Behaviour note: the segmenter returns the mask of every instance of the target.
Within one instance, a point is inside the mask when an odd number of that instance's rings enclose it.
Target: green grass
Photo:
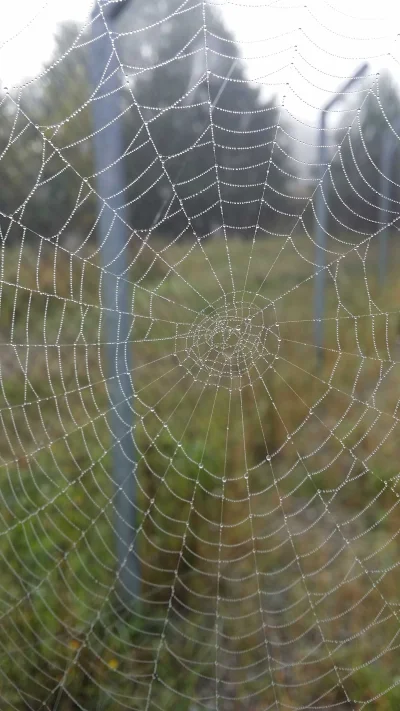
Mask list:
[[[395,416],[400,382],[395,353],[386,350],[395,343],[400,291],[392,276],[384,293],[379,293],[375,280],[376,253],[371,249],[365,262],[354,252],[329,271],[325,325],[325,364],[317,374],[313,336],[313,248],[308,238],[297,236],[282,249],[284,239],[273,238],[254,244],[246,285],[245,277],[251,246],[238,238],[224,241],[171,245],[155,240],[134,259],[128,278],[132,287],[135,435],[138,458],[138,553],[141,563],[142,601],[130,615],[124,614],[116,581],[111,440],[104,346],[98,346],[103,314],[99,308],[100,270],[88,251],[84,261],[50,249],[38,256],[29,248],[4,250],[2,259],[1,330],[1,491],[1,624],[0,693],[6,709],[144,709],[151,684],[151,708],[190,710],[192,699],[215,695],[215,596],[220,595],[219,675],[221,696],[235,688],[237,710],[265,708],[271,700],[266,649],[278,665],[293,665],[274,672],[282,708],[306,705],[319,697],[322,707],[346,701],[337,674],[351,699],[370,702],[376,710],[398,709],[398,690],[382,694],[397,677],[396,651],[382,653],[398,626],[397,528],[396,483],[400,443]],[[274,302],[281,340],[278,359],[271,357],[260,378],[252,365],[251,382],[233,378],[231,394],[224,377],[219,388],[205,386],[205,377],[183,354],[187,333],[195,319],[215,314],[234,283],[237,294],[249,293]],[[325,504],[342,525],[343,536],[332,536],[330,545],[320,546],[334,530],[328,515],[307,531],[305,514],[293,515],[313,496],[312,510],[321,515]],[[292,536],[325,641],[317,646],[315,621],[283,522],[283,510],[295,527]],[[267,648],[260,623],[260,579],[265,595]],[[374,394],[383,364],[392,368]],[[276,612],[276,587],[285,587],[278,604],[288,613]],[[371,319],[371,298],[384,313]],[[164,622],[172,591],[175,599],[165,629]],[[345,535],[351,542],[351,550],[339,551]],[[286,634],[300,642],[285,647]],[[156,659],[159,678],[151,680]],[[365,633],[353,643],[350,634]],[[330,594],[336,580],[342,584]]]

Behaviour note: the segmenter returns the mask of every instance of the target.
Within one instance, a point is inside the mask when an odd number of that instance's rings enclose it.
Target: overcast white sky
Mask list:
[[[289,111],[307,121],[314,119],[317,107],[323,105],[344,80],[351,75],[362,61],[369,60],[372,74],[385,66],[400,77],[399,51],[400,5],[394,0],[283,0],[213,0],[213,4],[220,7],[228,26],[233,32],[247,61],[249,76],[262,82],[268,91],[275,90],[280,98],[286,94],[285,105]],[[2,3],[0,34],[0,79],[3,85],[14,86],[39,72],[42,63],[52,53],[54,29],[59,21],[72,18],[81,21],[88,19],[93,0],[13,0]]]

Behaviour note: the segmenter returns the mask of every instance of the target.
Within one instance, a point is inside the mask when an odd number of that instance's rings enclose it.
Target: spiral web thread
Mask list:
[[[167,167],[174,158],[159,152],[151,131],[160,117],[181,109],[190,115],[197,105],[190,96],[199,76],[176,104],[153,109],[151,120],[135,98],[135,81],[129,84],[129,108],[142,118],[142,128],[129,137],[132,154],[144,139],[153,146],[155,168],[170,186],[163,208],[146,231],[129,224],[130,341],[121,345],[134,353],[131,433],[138,459],[131,467],[137,490],[137,526],[131,537],[141,572],[140,595],[131,609],[120,589],[121,570],[115,554],[115,494],[111,469],[112,440],[101,292],[102,268],[94,241],[94,222],[77,246],[62,240],[70,221],[79,224],[81,207],[97,192],[94,175],[83,176],[58,137],[69,121],[81,122],[80,105],[50,128],[34,121],[21,101],[25,90],[7,92],[2,102],[16,115],[2,159],[19,146],[39,145],[37,175],[30,191],[12,213],[2,213],[1,370],[1,683],[2,709],[213,709],[224,710],[397,708],[399,626],[398,545],[399,377],[396,284],[389,271],[385,290],[376,288],[376,264],[382,226],[396,223],[398,202],[394,198],[384,221],[365,231],[364,205],[378,204],[380,194],[372,187],[367,198],[359,195],[342,165],[341,179],[354,189],[352,228],[333,211],[326,252],[327,299],[323,369],[316,371],[312,303],[315,276],[314,207],[322,182],[304,169],[315,160],[311,145],[306,160],[293,157],[284,206],[272,228],[263,218],[264,206],[273,204],[279,155],[296,149],[296,126],[305,126],[281,103],[273,126],[264,110],[265,128],[224,133],[218,103],[226,86],[235,84],[229,72],[220,81],[218,96],[212,96],[213,52],[206,5],[182,2],[171,17],[160,18],[157,32],[186,12],[197,12],[203,72],[207,126],[200,140],[179,155],[182,172],[207,140],[214,158],[209,175],[209,209],[215,197],[219,220],[209,236],[198,232],[189,202],[200,193],[196,178],[171,180]],[[25,222],[31,201],[42,190],[45,165],[58,158],[62,161],[47,185],[65,170],[77,186],[75,206],[54,239]],[[367,100],[374,102],[390,127],[380,99],[379,77],[354,92],[355,105],[336,114],[342,123],[340,140],[334,142],[323,186],[339,192],[331,166],[340,164],[341,151],[363,135],[359,109]],[[243,137],[257,145],[265,176],[262,183],[251,184],[251,163],[239,174],[244,198],[233,200],[243,213],[256,203],[250,222],[230,223],[232,202],[226,196],[234,171],[223,159]],[[326,29],[320,5],[303,9],[314,19],[310,32],[280,33],[291,38],[274,86],[284,83],[294,70],[314,69],[308,51]],[[120,61],[117,42],[130,36],[143,43],[154,28],[109,33],[126,79],[140,71]],[[270,31],[263,40],[238,42],[244,59],[269,55]],[[181,233],[168,238],[158,234],[159,225],[175,210],[185,224]],[[380,171],[361,139],[368,170]],[[289,4],[266,8],[265,12],[291,13]],[[318,78],[333,90],[332,76],[319,71]],[[66,56],[86,45],[83,33]],[[188,46],[173,61],[190,61]],[[371,37],[372,22],[358,24]],[[259,83],[274,87],[273,73]],[[248,5],[249,16],[264,4]],[[140,201],[149,191],[136,188]],[[324,11],[338,12],[326,2]]]

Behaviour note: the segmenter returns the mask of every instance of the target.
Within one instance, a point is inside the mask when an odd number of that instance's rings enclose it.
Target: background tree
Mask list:
[[[253,233],[255,224],[270,226],[282,212],[291,212],[286,195],[290,160],[282,131],[277,132],[278,112],[274,99],[265,100],[258,88],[248,82],[237,45],[214,8],[207,6],[205,19],[202,8],[196,1],[159,0],[151,3],[129,4],[120,17],[116,48],[128,81],[117,100],[121,100],[125,150],[122,162],[128,185],[126,193],[129,219],[134,229],[151,229],[171,235],[207,234],[225,224],[230,232],[241,228],[244,235]],[[92,149],[91,89],[87,69],[88,33],[71,21],[58,27],[53,55],[40,76],[11,99],[6,97],[0,108],[4,116],[0,133],[0,144],[5,152],[0,163],[0,176],[6,185],[1,198],[4,214],[14,214],[33,231],[50,239],[62,240],[73,231],[84,239],[91,232],[96,216]]]
[[[153,223],[155,215],[166,217],[168,205],[170,217],[160,227],[177,234],[186,228],[188,215],[195,230],[203,234],[224,223],[231,229],[251,227],[260,218],[263,223],[277,219],[276,206],[283,201],[278,191],[284,191],[287,178],[281,169],[288,161],[283,151],[276,147],[271,162],[272,148],[275,138],[278,113],[274,100],[264,101],[258,89],[248,83],[237,45],[213,7],[207,5],[204,19],[202,6],[192,0],[183,4],[173,0],[161,0],[138,8],[128,4],[125,17],[121,17],[124,33],[136,28],[136,34],[121,36],[121,51],[138,115],[129,119],[129,130],[140,145],[133,160],[129,162],[129,182],[132,186],[132,198],[135,202],[132,219],[136,227],[149,228]],[[143,119],[148,122],[148,133],[141,128]],[[167,176],[162,170],[160,156],[163,161]],[[262,196],[266,201],[260,211]],[[268,187],[264,190],[268,172]]]
[[[0,109],[2,113],[0,133],[1,152],[0,165],[0,178],[2,183],[1,208],[5,215],[10,215],[22,225],[28,227],[27,235],[34,241],[35,234],[51,239],[61,239],[75,230],[82,235],[87,234],[94,219],[94,199],[82,179],[93,173],[90,139],[91,125],[90,109],[86,104],[88,96],[84,48],[79,48],[80,38],[79,29],[75,23],[65,23],[59,27],[55,39],[54,55],[39,77],[19,91],[3,98]]]

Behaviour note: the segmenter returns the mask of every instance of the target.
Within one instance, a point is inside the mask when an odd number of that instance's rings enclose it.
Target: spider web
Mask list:
[[[165,106],[143,106],[137,101],[135,81],[127,81],[124,112],[139,121],[123,157],[139,154],[142,144],[153,149],[152,178],[144,189],[137,175],[128,187],[126,206],[146,200],[157,182],[165,186],[165,201],[145,229],[135,226],[135,214],[126,222],[129,301],[129,338],[118,344],[133,354],[133,368],[115,377],[129,376],[133,389],[128,430],[136,454],[129,468],[136,492],[131,521],[125,521],[140,574],[134,603],[127,602],[116,548],[118,508],[112,469],[112,450],[118,445],[110,426],[111,403],[102,283],[107,272],[94,239],[98,221],[83,222],[84,205],[94,196],[110,211],[108,198],[97,194],[95,174],[84,175],[71,151],[93,139],[84,118],[95,96],[55,122],[40,126],[23,102],[23,88],[5,93],[2,105],[14,116],[1,158],[4,164],[11,153],[17,181],[30,150],[35,152],[38,167],[30,190],[13,210],[1,210],[1,547],[1,694],[5,709],[203,709],[228,710],[397,708],[399,615],[398,574],[399,381],[395,249],[383,291],[377,284],[376,268],[383,229],[397,222],[398,203],[393,196],[384,219],[366,229],[368,206],[378,206],[381,194],[364,178],[368,191],[360,195],[343,157],[346,148],[358,175],[383,174],[365,143],[360,108],[370,100],[397,140],[398,135],[381,101],[379,76],[353,92],[354,107],[333,110],[340,130],[304,143],[296,132],[308,122],[295,118],[282,100],[272,125],[268,109],[260,110],[257,131],[248,127],[246,106],[223,105],[223,92],[240,90],[233,71],[239,60],[224,42],[229,67],[215,90],[213,57],[224,53],[209,27],[210,4],[183,2],[155,24],[115,31],[104,21],[113,55],[127,80],[157,66],[136,67],[124,62],[119,47],[134,35],[151,44],[168,22],[181,23],[184,12],[197,12],[198,38],[170,60],[176,63],[202,57],[184,95]],[[314,279],[321,268],[315,252],[315,204],[322,196],[330,217],[325,255],[327,297],[322,368],[317,370],[313,307]],[[155,137],[158,123],[180,111],[191,121],[199,105],[194,90],[202,82],[206,121],[196,141],[178,154],[160,154]],[[53,186],[64,172],[76,189],[76,201],[53,236],[40,231],[29,209],[39,194],[43,211]],[[327,27],[319,6],[309,7],[314,35],[290,42],[284,71],[297,67],[306,85],[306,64],[334,91],[340,77],[318,72],[307,57],[307,49]],[[251,73],[251,60],[270,54],[271,33],[238,43]],[[229,155],[256,148],[265,179],[253,183],[254,159],[235,169]],[[304,169],[317,165],[312,144],[325,142],[331,149],[323,180]],[[202,194],[201,215],[213,210],[215,225],[209,233],[201,231],[192,200]],[[90,47],[85,35],[89,24],[61,59],[60,64]],[[246,7],[251,12],[291,12],[291,5],[258,3]],[[277,181],[283,153],[292,165],[285,194]],[[198,151],[212,151],[206,179],[195,172]],[[64,238],[70,223],[87,231],[74,245]],[[230,113],[243,117],[242,129],[229,132],[223,118]],[[161,227],[178,216],[181,231],[166,238]],[[83,128],[78,138],[59,138],[70,123]],[[340,193],[344,182],[353,194],[349,205]],[[259,79],[259,84],[274,86],[274,72]],[[276,222],[265,218],[266,207],[277,215]],[[56,63],[43,74],[44,81],[56,71]],[[387,182],[399,187],[390,172]],[[371,34],[371,22],[360,25]]]

